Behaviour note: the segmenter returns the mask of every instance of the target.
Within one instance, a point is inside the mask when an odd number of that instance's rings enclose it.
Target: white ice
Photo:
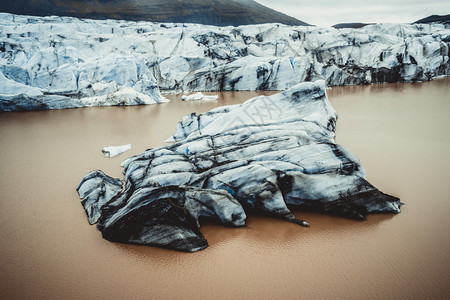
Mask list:
[[[47,109],[104,105],[131,105],[161,103],[167,101],[160,92],[189,92],[231,90],[284,90],[304,81],[325,80],[327,86],[428,80],[435,77],[450,75],[449,48],[450,27],[442,24],[381,24],[369,25],[359,29],[339,29],[267,24],[232,27],[221,27],[193,24],[182,24],[79,19],[66,17],[33,17],[0,13],[0,110]]]
[[[199,92],[197,92],[197,93],[189,95],[184,95],[182,96],[182,100],[189,101],[196,100],[213,101],[218,99],[218,95],[204,95],[203,93]]]
[[[102,151],[104,153],[105,157],[113,157],[118,155],[122,153],[131,149],[131,144],[125,144],[127,145],[113,146],[108,146],[103,148]]]

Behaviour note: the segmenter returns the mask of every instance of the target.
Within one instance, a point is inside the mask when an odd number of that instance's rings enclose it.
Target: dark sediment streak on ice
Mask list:
[[[334,133],[337,115],[327,99],[323,80],[312,83],[299,84],[281,93],[266,97],[262,96],[251,99],[240,105],[221,107],[200,115],[192,114],[184,117],[177,127],[177,132],[169,139],[175,143],[162,147],[149,150],[123,161],[125,186],[122,192],[122,181],[109,177],[100,171],[92,171],[80,183],[78,190],[91,224],[96,223],[104,238],[112,241],[159,246],[184,251],[198,251],[208,246],[199,229],[198,217],[202,216],[212,218],[230,226],[245,226],[245,210],[254,210],[306,226],[306,221],[298,220],[289,209],[290,205],[361,220],[365,220],[366,214],[374,212],[388,212],[399,213],[401,204],[398,198],[382,193],[365,179],[365,172],[358,159],[343,147],[334,143]]]
[[[410,82],[430,80],[436,77],[450,75],[450,26],[443,24],[375,24],[356,29],[341,29],[265,24],[234,27],[221,27],[192,24],[133,22],[114,20],[85,20],[63,17],[39,17],[23,16],[0,13],[0,111],[57,109],[96,106],[153,104],[167,101],[159,91],[190,91],[285,90],[300,82],[312,82],[316,80],[325,80],[328,86],[366,84],[388,82]]]

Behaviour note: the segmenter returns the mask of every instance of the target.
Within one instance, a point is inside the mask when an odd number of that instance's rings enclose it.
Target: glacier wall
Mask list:
[[[303,81],[325,80],[328,86],[429,80],[437,76],[450,75],[449,49],[450,45],[450,28],[438,24],[426,25],[380,24],[366,26],[360,29],[343,29],[290,26],[275,24],[252,25],[236,27],[219,27],[202,25],[77,19],[66,17],[32,17],[0,13],[0,110],[52,109],[104,105],[130,105],[160,103],[167,101],[159,91],[273,90],[283,90]]]

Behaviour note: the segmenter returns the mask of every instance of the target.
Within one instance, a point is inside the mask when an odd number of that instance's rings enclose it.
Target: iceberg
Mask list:
[[[102,148],[102,152],[104,153],[105,157],[113,157],[118,155],[122,153],[131,149],[131,144],[125,144],[127,145],[113,146],[109,146]]]
[[[324,80],[328,86],[366,84],[385,82],[407,82],[429,80],[438,76],[448,76],[450,72],[449,52],[450,32],[448,25],[440,24],[375,24],[356,29],[345,28],[341,29],[271,24],[220,27],[194,24],[138,22],[115,20],[94,20],[65,17],[35,17],[0,13],[0,110],[54,109],[91,106],[152,104],[167,102],[160,92],[187,92],[241,90],[284,90],[302,82]]]
[[[203,93],[199,92],[191,95],[184,95],[182,96],[182,100],[189,101],[196,100],[213,101],[218,99],[218,95],[204,95]]]
[[[111,241],[155,246],[191,252],[203,249],[208,245],[200,231],[199,217],[209,218],[230,226],[245,226],[246,212],[255,211],[304,226],[309,226],[308,222],[297,218],[291,211],[290,207],[323,212],[364,221],[367,214],[377,212],[399,213],[402,204],[398,198],[383,193],[367,181],[364,168],[355,156],[342,146],[334,142],[337,114],[327,99],[324,80],[311,83],[300,83],[283,92],[269,96],[261,96],[248,100],[242,104],[220,107],[199,115],[193,113],[184,117],[179,123],[169,145],[145,151],[122,162],[124,181],[112,178],[100,171],[93,171],[84,177],[77,189],[91,224],[96,223],[104,238]]]

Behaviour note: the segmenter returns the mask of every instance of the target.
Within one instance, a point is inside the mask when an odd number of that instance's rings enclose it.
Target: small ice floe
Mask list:
[[[118,155],[122,153],[131,149],[131,144],[125,144],[127,145],[113,146],[108,146],[103,148],[102,151],[104,153],[105,157],[113,157]]]
[[[182,100],[188,100],[186,101],[194,100],[198,100],[213,101],[218,99],[218,95],[204,95],[203,93],[199,92],[194,94],[188,95],[184,95],[182,96]]]

